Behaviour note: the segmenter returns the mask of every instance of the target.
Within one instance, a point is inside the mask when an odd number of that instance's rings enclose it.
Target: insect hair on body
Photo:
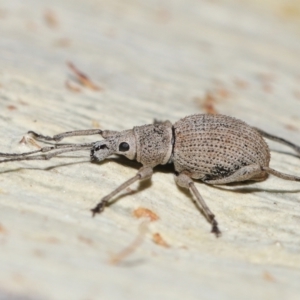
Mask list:
[[[169,121],[161,122],[156,121],[152,124],[134,127],[128,130],[117,131],[94,129],[71,131],[58,134],[51,137],[40,134],[33,131],[28,132],[35,140],[55,143],[37,150],[23,153],[0,153],[0,163],[29,160],[48,160],[63,153],[89,149],[91,161],[102,161],[112,155],[121,155],[142,164],[136,175],[126,181],[110,193],[101,199],[99,203],[91,210],[93,216],[102,212],[112,198],[135,182],[150,179],[153,174],[153,168],[158,165],[174,164],[175,180],[178,186],[188,189],[195,198],[198,206],[212,227],[211,232],[217,236],[221,235],[215,216],[209,208],[196,187],[193,179],[199,180],[207,184],[216,185],[247,181],[264,181],[271,174],[285,180],[300,181],[300,177],[280,172],[269,167],[270,159],[270,151],[264,139],[265,138],[287,145],[300,154],[300,147],[284,139],[267,133],[260,129],[248,125],[244,122],[235,118],[223,115],[196,114],[181,119],[173,124]],[[59,142],[68,137],[81,136],[99,135],[104,139],[93,143],[71,144],[59,144]]]

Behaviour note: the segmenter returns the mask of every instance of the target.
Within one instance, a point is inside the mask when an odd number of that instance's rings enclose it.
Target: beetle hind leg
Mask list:
[[[179,175],[175,177],[175,180],[178,186],[189,189],[191,193],[195,196],[196,200],[196,203],[203,213],[212,226],[212,228],[211,232],[214,233],[218,238],[221,234],[221,231],[219,230],[217,220],[216,222],[215,216],[211,211],[207,205],[199,192],[196,187],[193,180],[185,173],[180,173]]]
[[[254,127],[254,129],[258,131],[262,136],[270,140],[272,140],[280,143],[290,147],[295,150],[299,155],[300,153],[300,146],[297,145],[289,141],[282,138],[268,133],[258,128]]]
[[[245,166],[241,168],[234,173],[226,177],[218,179],[212,180],[206,180],[204,179],[203,181],[208,184],[224,184],[236,182],[240,182],[248,180],[262,181],[262,180],[266,179],[267,175],[267,173],[266,175],[267,170],[263,170],[261,166],[259,165],[254,164],[252,165]]]
[[[262,172],[256,175],[249,180],[258,181],[263,181],[268,178],[268,173],[264,171],[262,171]]]
[[[282,173],[278,171],[268,167],[263,167],[263,171],[264,170],[268,173],[285,180],[296,181],[300,182],[300,177],[298,176],[296,176],[288,174]]]

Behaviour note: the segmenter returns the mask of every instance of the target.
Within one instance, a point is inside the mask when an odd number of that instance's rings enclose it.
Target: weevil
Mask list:
[[[74,136],[99,135],[104,139],[93,143],[77,144],[52,144],[35,151],[20,153],[0,153],[0,157],[5,157],[0,163],[27,160],[47,160],[63,153],[82,150],[90,150],[91,161],[102,161],[113,154],[122,155],[131,160],[135,160],[142,164],[136,175],[126,181],[106,196],[91,210],[93,215],[102,212],[112,198],[135,182],[150,179],[153,174],[153,168],[158,165],[174,164],[176,185],[189,190],[194,196],[198,206],[212,227],[211,232],[217,236],[221,234],[215,216],[206,204],[195,185],[193,178],[211,185],[218,185],[251,180],[256,181],[264,181],[271,174],[286,180],[300,181],[299,177],[280,172],[269,167],[270,159],[270,151],[265,138],[287,145],[300,154],[300,147],[282,138],[269,134],[262,130],[251,126],[242,121],[232,117],[223,115],[195,114],[181,119],[173,124],[169,121],[161,122],[156,121],[152,124],[134,127],[120,132],[116,131],[95,129],[71,131],[52,136],[47,136],[31,131],[27,132],[37,140],[59,142],[65,138]]]

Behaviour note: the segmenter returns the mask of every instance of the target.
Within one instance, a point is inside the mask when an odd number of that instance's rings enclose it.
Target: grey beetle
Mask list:
[[[151,178],[155,166],[173,163],[176,175],[175,180],[178,185],[189,190],[195,197],[198,205],[212,226],[212,231],[217,237],[221,234],[215,217],[206,204],[196,187],[192,179],[198,179],[207,184],[218,185],[249,180],[262,181],[270,174],[286,180],[300,181],[300,177],[282,173],[269,167],[270,153],[268,146],[263,137],[279,142],[291,147],[300,154],[300,147],[286,140],[267,133],[257,128],[251,127],[244,122],[229,116],[221,115],[196,114],[183,118],[172,125],[170,121],[160,122],[156,121],[152,124],[134,127],[132,129],[119,132],[115,131],[94,129],[66,132],[51,137],[38,134],[32,131],[27,132],[38,140],[58,142],[67,137],[100,134],[105,139],[89,144],[56,144],[42,148],[38,150],[19,154],[0,153],[1,157],[10,157],[0,161],[0,163],[12,161],[29,160],[47,160],[62,153],[83,150],[90,150],[91,160],[101,161],[114,154],[122,155],[131,160],[135,160],[142,164],[136,175],[125,182],[106,196],[91,210],[94,215],[102,212],[112,197],[135,182]]]

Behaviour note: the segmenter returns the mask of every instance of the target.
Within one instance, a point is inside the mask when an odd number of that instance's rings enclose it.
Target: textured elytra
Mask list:
[[[187,170],[193,179],[212,180],[224,178],[232,174],[242,167],[257,164],[261,166],[268,166],[270,159],[269,149],[267,144],[262,137],[256,130],[240,120],[228,116],[220,115],[210,115],[204,114],[200,115],[194,115],[183,118],[174,124],[175,134],[175,143],[173,153],[173,160],[176,171],[181,172]]]

